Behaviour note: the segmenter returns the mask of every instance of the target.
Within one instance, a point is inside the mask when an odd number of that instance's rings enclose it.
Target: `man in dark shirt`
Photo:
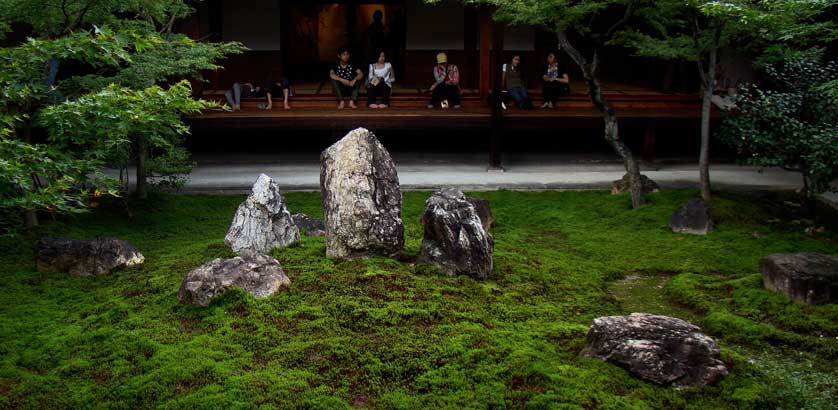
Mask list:
[[[338,109],[343,109],[345,105],[344,100],[346,96],[350,97],[349,106],[353,109],[357,108],[355,103],[358,99],[361,82],[364,76],[361,70],[354,67],[350,62],[350,54],[347,48],[341,47],[338,51],[338,62],[330,71],[330,76],[334,91],[339,101]]]

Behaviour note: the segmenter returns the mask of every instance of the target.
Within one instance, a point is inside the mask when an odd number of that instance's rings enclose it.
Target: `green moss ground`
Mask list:
[[[495,192],[474,194],[490,199],[498,223],[492,232],[496,243],[494,275],[484,284],[465,277],[447,278],[434,268],[413,264],[421,243],[420,213],[427,193],[405,192],[406,253],[401,260],[338,261],[324,258],[324,238],[305,237],[300,244],[273,252],[292,281],[291,290],[259,301],[240,291],[228,292],[205,309],[179,305],[175,294],[186,272],[213,258],[232,256],[222,240],[234,211],[244,196],[162,196],[146,208],[134,205],[132,222],[121,209],[107,205],[74,220],[50,223],[39,233],[74,237],[115,236],[132,241],[146,256],[146,265],[98,277],[73,278],[62,274],[40,274],[33,270],[33,238],[0,237],[0,408],[359,408],[402,409],[472,408],[632,409],[831,408],[838,393],[838,305],[806,307],[762,290],[757,261],[768,253],[808,251],[838,254],[838,237],[831,233],[814,239],[788,221],[766,223],[776,216],[747,197],[723,195],[713,205],[720,226],[708,237],[674,235],[666,227],[670,214],[696,192],[680,191],[652,194],[650,205],[631,211],[627,199],[602,192]],[[663,388],[636,379],[617,366],[577,356],[592,318],[641,310],[691,319],[719,340],[732,373],[718,385],[702,389]],[[288,193],[291,211],[321,215],[317,193]]]

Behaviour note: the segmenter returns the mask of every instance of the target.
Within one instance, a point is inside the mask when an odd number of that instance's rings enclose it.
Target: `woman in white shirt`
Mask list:
[[[392,92],[392,86],[395,79],[392,64],[386,61],[386,53],[383,51],[379,53],[377,61],[369,66],[369,73],[367,83],[368,90],[367,94],[368,98],[368,106],[373,109],[382,108],[387,108],[390,103],[390,96]]]

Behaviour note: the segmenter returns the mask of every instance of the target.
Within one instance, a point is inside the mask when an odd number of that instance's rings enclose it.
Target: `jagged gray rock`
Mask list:
[[[672,215],[669,226],[673,232],[700,235],[706,235],[712,231],[713,225],[709,210],[704,201],[694,198],[689,201],[686,205],[679,209]]]
[[[644,379],[662,385],[693,386],[702,386],[716,382],[729,373],[727,368],[721,360],[719,347],[713,339],[701,333],[699,328],[681,319],[644,313],[633,313],[628,316],[614,316],[595,318],[587,336],[588,343],[582,352],[582,356],[595,357],[616,364]]]
[[[466,197],[467,200],[474,206],[477,213],[485,230],[488,232],[491,228],[495,221],[494,217],[492,213],[490,204],[489,200],[485,199]]]
[[[127,267],[139,265],[144,263],[144,256],[130,243],[124,240],[104,237],[91,240],[78,240],[63,238],[42,238],[37,245],[37,252],[36,267],[39,272],[65,272],[78,276],[97,275],[107,273],[118,267]]]
[[[326,253],[328,257],[351,258],[374,256],[396,257],[401,254],[404,244],[404,229],[401,217],[402,197],[395,165],[389,153],[371,132],[363,128],[358,128],[321,153],[321,171],[320,180],[326,237]]]
[[[474,206],[460,190],[447,189],[435,193],[426,202],[421,222],[424,228],[424,235],[419,261],[436,265],[451,275],[468,275],[476,279],[485,280],[492,271],[493,238],[485,229]]]
[[[228,259],[215,259],[195,269],[188,273],[179,289],[178,298],[181,303],[207,307],[212,299],[230,288],[241,288],[257,298],[267,297],[282,289],[290,286],[290,281],[282,269],[278,261],[268,256],[259,254],[251,254]]]
[[[252,192],[248,197],[238,208],[231,225],[225,238],[225,242],[235,252],[240,254],[251,253],[266,253],[277,247],[284,247],[300,239],[299,231],[275,182],[267,175],[261,174],[253,186]]]
[[[298,227],[304,229],[307,236],[325,236],[325,226],[323,221],[321,220],[302,213],[299,213],[291,215],[294,222]]]
[[[614,181],[612,185],[612,194],[615,195],[621,194],[629,191],[630,185],[630,176],[627,172],[622,179]],[[641,175],[642,190],[643,194],[658,192],[660,189],[659,185],[654,181],[645,175]]]
[[[785,294],[795,301],[812,305],[832,303],[838,303],[838,257],[814,253],[799,253],[797,254],[774,254],[764,257],[760,262],[765,288],[771,291]]]

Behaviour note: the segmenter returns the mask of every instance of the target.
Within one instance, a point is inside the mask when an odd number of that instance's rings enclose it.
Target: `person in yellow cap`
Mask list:
[[[429,88],[432,94],[430,103],[428,105],[429,110],[433,108],[438,104],[446,105],[446,102],[456,108],[460,108],[460,92],[459,83],[460,81],[458,67],[448,62],[447,55],[443,52],[437,53],[437,64],[434,68],[434,75],[435,83]]]

